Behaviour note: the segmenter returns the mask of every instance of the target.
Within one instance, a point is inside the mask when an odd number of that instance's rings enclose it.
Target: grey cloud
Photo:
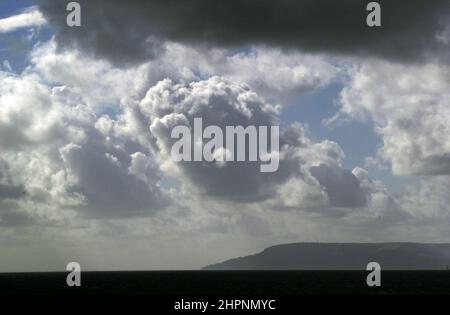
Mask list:
[[[427,176],[421,177],[420,181],[408,189],[401,197],[401,202],[404,209],[408,211],[421,223],[438,223],[447,222],[450,217],[450,210],[449,206],[450,202],[450,197],[449,193],[450,189],[450,175],[444,175],[442,176]]]
[[[390,163],[394,174],[399,175],[450,175],[450,126],[449,122],[450,112],[448,104],[450,83],[449,66],[435,63],[415,65],[404,65],[374,60],[365,62],[352,75],[351,80],[341,93],[340,112],[329,121],[349,118],[363,121],[372,120],[376,131],[383,138],[383,144],[378,153],[380,159]]]
[[[23,197],[26,193],[23,187],[19,186],[14,186],[4,185],[0,184],[0,199],[18,199]]]
[[[310,91],[336,81],[341,69],[326,57],[296,52],[288,53],[280,49],[270,49],[256,47],[246,51],[232,51],[225,49],[201,49],[176,43],[165,43],[164,53],[157,58],[135,67],[120,69],[99,60],[93,59],[77,50],[70,50],[58,51],[56,41],[52,40],[34,49],[31,55],[34,70],[38,72],[44,79],[55,84],[69,86],[83,91],[82,96],[87,103],[93,106],[109,107],[113,106],[126,95],[131,96],[135,95],[142,96],[149,87],[166,78],[178,81],[189,82],[201,80],[216,75],[226,77],[235,82],[244,82],[260,95],[274,103],[290,104],[301,96]],[[66,89],[58,91],[66,97],[70,90]],[[79,95],[71,94],[74,101]],[[97,80],[100,75],[103,80]]]
[[[223,129],[227,126],[269,126],[278,124],[275,109],[265,102],[245,85],[237,84],[219,77],[214,77],[208,80],[192,83],[188,85],[177,84],[169,80],[165,80],[160,82],[150,90],[140,104],[141,111],[147,115],[152,134],[155,136],[164,160],[170,160],[170,150],[175,140],[170,137],[172,128],[178,124],[193,125],[194,118],[202,117],[204,126],[215,125]],[[240,201],[256,201],[274,196],[276,183],[283,181],[297,172],[290,161],[281,161],[278,171],[274,173],[260,173],[260,162],[228,163],[221,165],[214,163],[182,162],[178,163],[183,175],[199,189],[199,193],[221,199]]]
[[[450,174],[450,153],[445,153],[447,154],[439,155],[434,155],[429,157],[425,163],[428,168],[423,170],[423,174],[439,175],[446,174]]]
[[[19,212],[25,210],[32,217],[39,218],[39,222],[53,222],[64,223],[66,215],[71,217],[74,209],[86,216],[99,218],[110,217],[126,217],[152,215],[157,211],[170,203],[168,195],[159,186],[159,171],[152,158],[150,146],[143,145],[129,133],[131,122],[124,121],[126,113],[117,114],[114,119],[103,117],[99,119],[93,109],[83,102],[79,92],[69,87],[56,87],[52,89],[44,85],[38,75],[26,74],[19,76],[3,74],[0,105],[4,118],[10,118],[0,122],[0,130],[12,126],[10,134],[0,133],[0,194],[1,208]],[[19,147],[2,140],[8,137],[17,139],[20,134],[24,140]],[[15,221],[10,214],[3,222]],[[148,130],[146,136],[150,136]]]
[[[183,162],[175,163],[171,161],[170,151],[175,139],[171,139],[170,135],[173,127],[180,124],[192,126],[195,117],[203,117],[203,126],[214,125],[224,128],[228,125],[257,126],[267,126],[279,124],[276,110],[245,85],[235,83],[220,77],[214,77],[207,80],[186,84],[178,84],[168,80],[163,80],[149,90],[146,96],[139,104],[142,113],[147,116],[152,134],[156,139],[163,168],[167,169],[183,183],[187,189],[201,195],[230,201],[249,202],[259,202],[278,198],[281,189],[288,202],[284,201],[286,207],[299,208],[318,206],[354,208],[366,206],[366,192],[361,188],[358,179],[349,171],[339,166],[344,154],[337,144],[329,141],[317,142],[312,141],[305,129],[299,124],[289,127],[280,134],[280,167],[275,173],[261,173],[258,162],[247,162],[243,163],[231,162],[220,164],[213,162]]]
[[[367,201],[365,193],[361,187],[358,179],[348,170],[337,168],[333,168],[322,163],[321,165],[311,168],[311,173],[325,189],[328,195],[329,200],[332,206],[349,208],[362,207],[366,206]]]
[[[19,199],[25,196],[26,192],[24,187],[20,185],[15,185],[11,183],[11,177],[9,173],[9,168],[7,163],[0,158],[0,200],[5,199]]]
[[[108,147],[105,143],[105,138],[96,130],[91,128],[87,142],[79,144],[69,144],[60,149],[65,169],[76,177],[77,181],[66,188],[71,193],[81,193],[86,199],[87,204],[80,207],[84,214],[93,217],[145,216],[153,213],[157,210],[169,204],[169,199],[159,187],[158,182],[160,178],[156,167],[140,168],[141,174],[132,174],[129,169],[132,163],[132,155],[119,146]],[[145,159],[150,159],[144,154],[140,154]],[[139,179],[136,175],[142,176]]]
[[[27,226],[32,225],[36,223],[36,220],[31,216],[26,213],[14,211],[7,211],[7,212],[0,214],[0,226],[8,227]]]
[[[208,0],[135,0],[131,4],[118,0],[103,1],[97,0],[80,0],[83,11],[81,28],[71,28],[66,25],[65,1],[39,0],[40,9],[57,30],[57,38],[62,47],[75,44],[86,51],[119,63],[137,62],[152,58],[160,52],[161,42],[170,41],[211,46],[230,47],[239,47],[257,44],[315,52],[376,56],[404,61],[420,59],[429,54],[448,53],[444,41],[438,41],[438,35],[445,31],[449,15],[450,2],[443,0],[423,1],[417,0],[378,1],[382,7],[382,28],[370,29],[366,24],[366,6],[369,1],[353,0],[342,1],[332,0],[303,0],[299,1],[281,0],[238,0],[217,2]]]

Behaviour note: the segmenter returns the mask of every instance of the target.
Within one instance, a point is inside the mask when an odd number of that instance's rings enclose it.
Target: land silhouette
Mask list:
[[[378,262],[383,270],[446,270],[450,264],[450,244],[393,243],[293,243],[269,247],[257,254],[232,259],[204,267],[203,270],[365,270],[368,262]]]

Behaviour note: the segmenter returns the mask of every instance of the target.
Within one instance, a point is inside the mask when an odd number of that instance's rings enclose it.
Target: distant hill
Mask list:
[[[203,270],[364,270],[369,262],[374,261],[380,263],[382,270],[443,270],[450,266],[450,244],[391,243],[294,243],[269,247],[263,251],[254,255],[232,259],[204,267]]]

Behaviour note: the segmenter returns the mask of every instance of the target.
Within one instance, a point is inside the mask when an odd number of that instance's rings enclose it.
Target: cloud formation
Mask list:
[[[376,129],[383,139],[383,145],[379,152],[379,157],[391,164],[394,174],[401,175],[450,175],[450,109],[448,105],[450,97],[450,67],[434,63],[423,65],[404,65],[381,61],[370,60],[365,62],[350,73],[351,80],[341,93],[341,106],[340,113],[328,122],[350,118],[362,121],[373,121]]]
[[[41,12],[36,9],[33,7],[23,12],[23,13],[6,18],[0,19],[0,33],[6,33],[14,31],[23,28],[42,26],[46,24],[46,21],[43,16]]]
[[[246,52],[238,52],[222,49],[198,49],[174,43],[165,43],[164,52],[157,58],[134,67],[118,69],[106,61],[96,60],[95,65],[87,68],[85,64],[91,64],[93,59],[77,50],[58,51],[54,40],[31,52],[31,66],[46,80],[53,84],[62,84],[75,87],[79,91],[83,91],[84,100],[91,106],[102,107],[113,106],[126,96],[137,98],[144,96],[149,87],[167,78],[186,83],[205,79],[214,76],[220,76],[239,83],[245,83],[261,96],[275,104],[289,105],[303,95],[327,85],[337,80],[340,73],[339,65],[324,57],[294,52],[289,53],[276,49],[253,48]],[[110,85],[116,85],[115,89],[110,90]],[[103,80],[97,80],[100,75]]]
[[[82,29],[65,27],[65,1],[40,0],[42,13],[56,28],[56,39],[35,43],[39,34],[28,37],[33,46],[23,72],[17,71],[17,64],[9,54],[0,71],[0,241],[0,270],[59,268],[76,255],[88,269],[192,268],[277,243],[297,241],[374,241],[387,240],[448,241],[449,201],[448,154],[448,130],[449,71],[446,58],[449,42],[448,1],[381,1],[383,29],[370,29],[365,26],[365,1],[240,1],[144,1],[82,1]],[[205,124],[257,126],[281,123],[280,169],[274,174],[261,173],[258,163],[174,163],[170,156],[170,128],[179,123],[191,126],[195,117],[202,117]],[[285,124],[281,119],[286,105],[300,106],[292,111],[305,117],[287,117],[307,122],[311,113],[298,98],[313,90],[314,120],[328,114],[327,97],[338,84],[344,85],[335,122],[352,119],[372,123],[384,142],[378,156],[372,159],[373,164],[391,163],[394,174],[422,175],[418,184],[408,179],[406,192],[386,173],[375,173],[384,180],[377,180],[367,170],[347,165],[359,156],[350,146],[322,138],[310,131],[306,123]],[[20,40],[21,31],[7,35]],[[29,264],[37,260],[46,262],[37,267]],[[335,82],[332,89],[319,90]]]
[[[173,162],[170,153],[173,144],[176,140],[170,138],[172,127],[182,124],[192,129],[194,118],[202,117],[204,126],[213,125],[223,128],[227,126],[269,126],[278,123],[278,113],[276,108],[267,103],[246,85],[238,84],[220,77],[213,77],[207,80],[184,84],[178,84],[170,80],[163,80],[151,88],[139,104],[140,111],[148,122],[158,148],[158,157],[165,173],[178,179],[189,194],[198,194],[203,199],[218,199],[242,202],[259,202],[268,201],[276,208],[285,208],[303,210],[326,208],[333,215],[333,208],[354,209],[364,209],[368,204],[373,190],[363,188],[359,179],[350,171],[344,169],[341,164],[345,156],[338,144],[327,140],[315,142],[303,125],[297,124],[288,127],[280,134],[280,167],[275,173],[261,173],[258,162],[239,163],[235,162]]]
[[[344,154],[338,144],[330,141],[314,141],[305,127],[299,124],[288,127],[281,135],[281,159],[279,171],[271,175],[261,173],[258,163],[217,165],[196,163],[175,164],[170,158],[170,129],[175,123],[192,124],[194,117],[202,117],[205,124],[256,126],[278,124],[280,106],[271,105],[248,85],[235,78],[241,74],[258,89],[258,83],[269,79],[280,51],[255,51],[247,55],[240,54],[232,56],[231,65],[226,65],[227,58],[221,50],[204,54],[213,60],[215,55],[221,61],[215,70],[211,60],[195,65],[203,74],[172,66],[169,61],[175,53],[180,52],[187,56],[197,56],[204,53],[176,45],[169,45],[162,59],[126,69],[118,69],[105,62],[92,60],[75,51],[58,53],[53,41],[35,48],[31,55],[31,66],[22,74],[2,73],[4,83],[1,90],[2,134],[9,137],[0,137],[4,160],[16,182],[4,189],[4,196],[24,191],[25,195],[14,195],[17,199],[11,209],[15,213],[23,213],[24,223],[31,217],[36,220],[62,222],[68,213],[55,211],[59,208],[77,212],[83,216],[102,218],[152,215],[172,202],[161,184],[162,177],[176,177],[187,196],[191,194],[196,198],[258,204],[268,202],[276,208],[304,210],[324,208],[330,209],[337,208],[360,209],[367,205],[370,194],[361,188],[359,180],[349,171],[342,167]],[[334,67],[319,59],[305,58],[316,61],[307,65],[292,61],[300,55],[281,57],[281,65],[286,64],[284,75],[297,77],[292,86],[307,90],[326,82],[337,72]],[[239,73],[234,64],[262,65],[259,75],[252,76],[250,70]],[[206,73],[212,74],[223,72],[228,78],[213,76],[208,79],[200,79]],[[34,206],[24,212],[20,210],[30,204]],[[308,80],[309,73],[320,79]],[[287,66],[299,64],[298,69]],[[353,187],[352,192],[342,187]],[[291,89],[283,86],[279,91]],[[167,76],[175,79],[161,79]],[[113,91],[104,97],[106,91]],[[7,220],[12,223],[20,220]]]
[[[366,6],[369,1],[349,0],[343,3],[333,0],[322,0],[319,5],[315,0],[292,1],[288,0],[273,1],[269,0],[240,0],[226,1],[219,4],[206,0],[179,1],[175,0],[135,0],[131,6],[124,6],[121,0],[112,0],[107,2],[96,0],[81,0],[83,19],[83,26],[79,28],[69,28],[66,24],[65,2],[48,0],[39,0],[40,9],[52,25],[56,26],[58,42],[65,47],[76,46],[82,50],[121,64],[140,62],[153,58],[161,53],[162,43],[170,41],[193,45],[202,45],[218,47],[247,47],[251,45],[264,45],[286,49],[298,49],[303,51],[364,56],[376,56],[394,60],[409,61],[422,59],[428,55],[437,56],[442,54],[448,58],[448,47],[443,37],[448,24],[450,4],[445,0],[434,0],[430,2],[415,0],[379,1],[382,8],[382,28],[372,29],[366,25]]]
[[[152,215],[158,210],[170,204],[170,198],[159,185],[160,177],[158,167],[153,160],[150,146],[142,144],[127,131],[126,114],[121,113],[113,120],[96,110],[103,107],[87,103],[83,94],[76,86],[50,85],[33,68],[19,75],[4,72],[0,74],[1,85],[0,90],[0,143],[2,167],[0,169],[0,203],[4,198],[9,200],[8,210],[25,210],[28,214],[51,222],[55,217],[63,220],[65,210],[78,211],[85,217],[123,217]],[[85,97],[93,103],[95,98],[89,96]],[[102,67],[93,61],[92,67]]]

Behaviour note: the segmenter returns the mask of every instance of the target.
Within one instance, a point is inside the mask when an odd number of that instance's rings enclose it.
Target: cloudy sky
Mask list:
[[[259,251],[268,246],[288,242],[357,242],[395,241],[450,242],[450,3],[446,1],[379,1],[382,8],[382,28],[369,28],[366,24],[366,0],[300,0],[217,1],[136,0],[126,4],[121,0],[81,0],[82,27],[66,26],[66,1],[42,0],[3,0],[0,4],[0,271],[64,270],[68,261],[79,261],[84,270],[151,269],[195,269],[214,262]],[[280,167],[276,173],[261,173],[256,163],[174,163],[170,155],[172,127],[179,124],[191,125],[196,117],[202,117],[205,125],[280,125]]]

